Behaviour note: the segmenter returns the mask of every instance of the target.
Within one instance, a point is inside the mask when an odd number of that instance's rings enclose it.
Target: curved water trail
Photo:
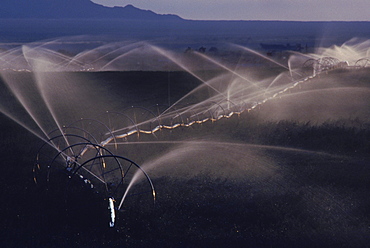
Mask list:
[[[181,127],[190,127],[194,125],[228,118],[253,110],[271,100],[281,96],[292,89],[317,77],[318,72],[307,76],[302,76],[298,67],[293,67],[304,59],[288,60],[288,67],[250,49],[235,44],[236,47],[262,57],[288,71],[278,75],[267,85],[267,81],[255,82],[228,67],[205,55],[198,53],[193,53],[212,63],[215,67],[222,68],[226,75],[217,75],[210,79],[203,76],[193,69],[190,64],[185,63],[172,52],[150,44],[141,44],[147,49],[141,54],[140,47],[134,45],[113,49],[95,59],[92,63],[99,63],[113,55],[119,54],[100,68],[102,70],[106,69],[119,60],[133,54],[147,55],[149,51],[157,56],[166,58],[177,66],[191,75],[202,83],[199,87],[191,91],[181,98],[158,115],[147,120],[135,121],[128,126],[116,129],[110,133],[105,133],[100,142],[100,146],[123,145],[129,145],[130,143],[121,143],[116,140],[120,138],[126,138],[133,135],[143,134],[152,135],[164,129],[172,130]],[[57,106],[52,101],[52,95],[49,95],[46,82],[42,75],[43,71],[61,71],[69,69],[74,65],[83,67],[84,59],[90,56],[89,52],[79,54],[72,58],[48,48],[48,44],[53,44],[53,42],[48,42],[39,46],[34,47],[26,45],[21,48],[22,55],[34,71],[32,75],[35,79],[41,105],[45,105],[45,114],[50,117],[47,124],[42,122],[38,111],[32,108],[33,105],[16,84],[12,85],[8,82],[8,86],[22,106],[44,135],[48,137],[48,125],[57,127],[64,138],[67,146],[70,146],[69,140],[64,134],[65,128],[61,125],[63,116],[58,116]],[[332,56],[336,55],[340,58],[332,61],[339,61],[346,58],[355,58],[351,54],[364,54],[362,47],[361,53],[355,48],[348,48],[344,46],[340,48],[336,47],[331,50],[324,50],[321,54],[313,55],[302,55],[306,58],[316,58],[321,59],[325,56]],[[195,143],[181,141],[172,143],[174,145],[185,145],[187,149],[171,151],[165,159],[171,159],[180,153],[187,156],[210,143],[200,141]],[[211,89],[212,93],[207,98],[183,107],[180,103],[189,96],[205,88]],[[119,204],[120,209],[128,192],[140,177],[135,175],[131,181]],[[213,145],[238,147],[237,144],[213,143]],[[157,123],[153,128],[140,128],[149,123]],[[106,45],[91,50],[96,51],[111,47]],[[266,149],[287,149],[278,147],[260,147]],[[9,116],[9,112],[5,109],[1,111]],[[171,122],[158,121],[165,118]],[[226,80],[230,75],[234,80]],[[293,80],[293,76],[297,75],[298,79]],[[164,161],[162,156],[157,162]],[[148,169],[153,166],[145,164]],[[298,52],[293,55],[302,56]],[[212,108],[218,110],[211,113]],[[161,144],[159,143],[145,143],[147,144]],[[293,150],[298,153],[303,151]],[[16,53],[16,49],[10,53]],[[23,123],[17,119],[17,123]],[[133,144],[145,144],[138,142]],[[299,91],[292,94],[299,94]]]

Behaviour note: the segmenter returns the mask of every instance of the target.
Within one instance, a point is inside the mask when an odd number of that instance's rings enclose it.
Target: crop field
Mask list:
[[[323,48],[313,53],[295,53],[270,56],[240,45],[233,45],[214,53],[194,51],[178,53],[146,42],[105,44],[77,52],[58,40],[40,45],[29,44],[3,52],[1,61],[0,128],[2,179],[0,183],[3,202],[0,206],[1,226],[0,242],[7,247],[239,247],[366,247],[370,241],[369,231],[370,215],[369,209],[370,93],[369,41],[348,42],[339,47]]]

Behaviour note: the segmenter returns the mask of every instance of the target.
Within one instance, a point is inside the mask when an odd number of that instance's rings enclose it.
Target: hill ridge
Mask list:
[[[119,19],[142,20],[182,20],[182,18],[176,15],[170,14],[158,14],[150,10],[146,10],[137,8],[131,4],[129,4],[124,7],[107,7],[93,2],[89,0],[52,0],[54,1],[46,0],[2,0],[0,7],[0,19],[25,19],[29,18],[36,19]]]

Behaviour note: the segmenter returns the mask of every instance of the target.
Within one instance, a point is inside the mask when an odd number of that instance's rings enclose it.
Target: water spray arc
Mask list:
[[[96,139],[86,130],[67,128],[71,131],[82,131],[84,136],[77,134],[67,133],[56,135],[43,144],[38,151],[35,164],[33,170],[35,183],[40,184],[49,184],[53,181],[53,177],[59,173],[62,165],[63,171],[67,174],[69,179],[68,183],[75,178],[82,180],[88,188],[94,189],[103,194],[108,201],[111,212],[111,216],[115,216],[115,211],[121,209],[124,199],[130,196],[127,184],[136,174],[141,173],[145,176],[149,185],[147,190],[140,191],[139,194],[143,194],[147,193],[151,193],[155,204],[156,194],[153,183],[148,175],[138,164],[131,160],[122,156],[116,155],[105,147],[95,143]],[[114,207],[113,200],[121,202],[118,207]],[[110,222],[110,227],[114,227],[114,218]],[[85,136],[90,136],[89,139]]]
[[[29,70],[36,80],[39,99],[44,103],[48,117],[43,118],[52,124],[55,129],[49,133],[41,118],[34,114],[34,110],[29,108],[29,99],[10,84],[9,88],[38,127],[46,137],[36,156],[36,162],[33,169],[35,182],[48,184],[52,183],[54,175],[62,171],[72,180],[76,178],[82,180],[89,188],[103,193],[108,202],[111,215],[110,228],[115,225],[116,210],[122,210],[125,200],[132,196],[146,194],[155,202],[157,197],[153,182],[145,168],[124,155],[126,151],[124,145],[134,138],[142,140],[143,136],[158,137],[162,131],[189,127],[231,118],[249,112],[313,79],[323,73],[338,69],[356,69],[369,67],[369,58],[356,58],[355,62],[333,57],[294,53],[293,55],[300,58],[301,63],[294,68],[294,61],[289,61],[288,67],[248,48],[234,45],[239,49],[267,60],[285,72],[268,81],[250,79],[248,74],[221,63],[209,55],[195,52],[190,56],[182,54],[176,56],[174,53],[150,44],[141,43],[130,46],[126,44],[122,48],[103,46],[70,57],[51,50],[44,46],[29,46],[21,48],[28,66],[17,71]],[[76,120],[72,117],[67,118],[66,125],[62,125],[64,116],[58,116],[65,109],[73,109],[75,105],[63,107],[51,104],[52,97],[45,88],[48,83],[43,77],[45,72],[53,75],[58,72],[86,72],[87,66],[90,71],[125,70],[119,65],[135,63],[131,68],[144,65],[138,55],[151,57],[147,60],[148,68],[159,69],[162,62],[164,69],[173,68],[186,72],[199,81],[200,85],[178,99],[161,111],[137,105],[96,113],[94,118],[81,118]],[[217,75],[204,77],[201,70],[193,70],[191,56],[207,61],[207,69],[218,71]],[[7,56],[16,55],[12,60],[23,58],[13,51]],[[65,89],[65,95],[74,94],[70,89]],[[145,186],[139,185],[141,178],[145,178]],[[4,75],[8,72],[9,63],[6,63]],[[91,106],[95,106],[94,99],[90,99]],[[12,77],[3,77],[9,81]],[[10,111],[2,110],[5,114]],[[187,56],[185,60],[182,56]]]

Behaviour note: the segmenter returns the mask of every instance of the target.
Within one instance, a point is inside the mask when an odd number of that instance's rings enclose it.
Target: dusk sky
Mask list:
[[[308,21],[370,21],[370,0],[153,0],[91,0],[94,2],[106,6],[124,6],[131,4],[138,8],[150,10],[160,14],[176,14],[185,19],[204,20],[285,20]]]

